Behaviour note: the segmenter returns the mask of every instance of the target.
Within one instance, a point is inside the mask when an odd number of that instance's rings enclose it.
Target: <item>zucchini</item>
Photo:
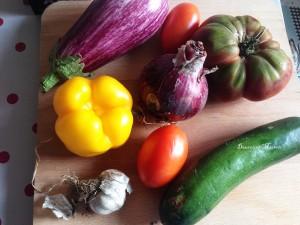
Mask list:
[[[296,155],[300,152],[300,117],[289,117],[259,127],[247,132],[236,138],[229,141],[218,147],[214,151],[203,158],[199,161],[196,167],[185,176],[178,179],[172,184],[168,188],[161,201],[159,210],[161,222],[165,225],[190,225],[194,224],[210,212],[230,191],[247,178],[264,169],[278,162]]]

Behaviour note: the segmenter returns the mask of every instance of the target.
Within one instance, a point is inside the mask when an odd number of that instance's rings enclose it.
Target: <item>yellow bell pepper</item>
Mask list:
[[[87,157],[98,155],[104,153],[112,148],[116,148],[124,144],[129,137],[132,128],[133,120],[133,116],[131,111],[133,102],[129,91],[119,82],[115,79],[109,76],[100,76],[93,79],[89,79],[77,76],[67,81],[59,87],[55,93],[53,103],[54,109],[58,116],[55,126],[55,130],[57,135],[67,148],[72,152],[80,156]]]

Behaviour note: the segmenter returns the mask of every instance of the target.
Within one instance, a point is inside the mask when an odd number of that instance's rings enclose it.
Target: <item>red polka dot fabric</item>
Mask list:
[[[34,132],[36,135],[37,131],[37,123],[34,123],[32,127],[33,134]]]
[[[17,52],[23,52],[26,48],[26,44],[22,42],[18,42],[17,44],[16,42],[15,48]]]
[[[1,152],[0,153],[0,163],[2,163],[3,164],[8,162],[10,157],[9,153],[7,151],[3,151]]]
[[[27,197],[32,197],[34,194],[34,190],[32,184],[27,184],[24,189],[24,192]]]
[[[7,103],[10,104],[14,104],[18,102],[19,98],[17,94],[13,93],[12,93],[8,95],[7,98]]]
[[[0,63],[1,67],[0,80],[0,184],[0,225],[32,225],[32,218],[34,190],[31,184],[35,160],[35,156],[34,149],[36,145],[36,138],[37,126],[36,122],[37,102],[37,98],[39,83],[39,42],[40,18],[34,15],[30,6],[26,0],[0,0]]]

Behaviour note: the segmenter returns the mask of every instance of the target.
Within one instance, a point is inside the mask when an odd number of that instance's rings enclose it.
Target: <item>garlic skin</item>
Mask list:
[[[63,218],[61,219],[67,220],[74,215],[74,207],[66,197],[65,195],[61,194],[57,194],[55,195],[51,195],[53,196],[46,195],[42,208],[49,209],[51,210],[58,219]]]
[[[90,208],[94,213],[102,215],[107,215],[120,209],[124,205],[126,198],[126,192],[131,193],[132,191],[131,187],[129,183],[129,178],[125,174],[120,171],[114,169],[110,169],[102,172],[99,178],[102,181],[99,188],[100,190],[98,194],[88,202]]]

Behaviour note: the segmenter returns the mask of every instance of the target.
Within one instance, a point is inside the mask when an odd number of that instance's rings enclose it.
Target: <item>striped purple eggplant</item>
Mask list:
[[[168,13],[168,0],[94,0],[79,19],[63,37],[59,42],[50,57],[50,62],[52,71],[45,76],[42,82],[43,91],[48,91],[61,80],[65,80],[77,75],[82,75],[87,72],[91,72],[112,60],[126,53],[130,50],[142,44],[156,33],[163,23]]]

